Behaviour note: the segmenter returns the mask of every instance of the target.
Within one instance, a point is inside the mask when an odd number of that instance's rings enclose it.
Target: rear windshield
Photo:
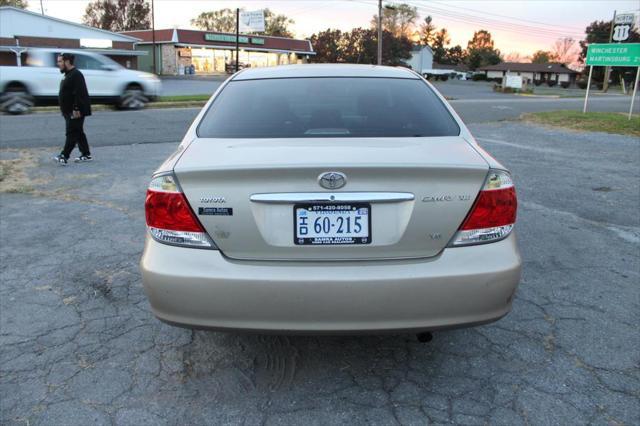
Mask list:
[[[216,98],[204,116],[197,130],[198,136],[208,138],[289,138],[312,137],[412,137],[457,136],[461,130],[443,103],[423,81],[418,79],[370,78],[289,78],[285,79],[272,79],[231,81]]]

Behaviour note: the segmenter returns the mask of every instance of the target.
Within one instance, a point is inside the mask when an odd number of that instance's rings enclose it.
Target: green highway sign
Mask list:
[[[591,66],[624,66],[629,67],[640,66],[640,43],[609,43],[605,44],[589,44],[586,59],[586,65]]]

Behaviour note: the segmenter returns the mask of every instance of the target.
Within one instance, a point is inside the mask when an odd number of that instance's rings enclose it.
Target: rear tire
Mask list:
[[[34,99],[23,85],[16,84],[8,86],[4,92],[0,96],[0,109],[3,112],[14,115],[22,114],[29,112],[34,105]]]
[[[117,105],[118,109],[127,110],[138,110],[144,108],[149,101],[149,100],[145,95],[142,89],[139,85],[132,85],[127,86],[127,87],[121,96]]]

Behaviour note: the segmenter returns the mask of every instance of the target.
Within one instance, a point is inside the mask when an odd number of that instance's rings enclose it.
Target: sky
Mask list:
[[[636,0],[530,0],[526,1],[514,0],[406,0],[402,1],[383,1],[383,4],[407,3],[418,8],[419,22],[427,15],[431,15],[437,28],[446,28],[451,36],[451,45],[459,44],[464,48],[476,29],[485,29],[491,32],[497,48],[504,54],[517,53],[525,57],[537,50],[549,50],[557,38],[571,37],[577,40],[583,39],[585,27],[594,20],[610,20],[615,12],[640,13],[640,2]],[[274,12],[287,15],[295,21],[292,29],[298,38],[306,38],[317,32],[329,28],[348,30],[357,27],[368,27],[373,15],[377,13],[377,0],[274,0],[270,1],[260,0],[229,1],[225,0],[155,0],[155,28],[192,28],[190,20],[202,12],[219,9],[240,7],[249,10],[256,10],[268,7]],[[42,0],[45,14],[81,23],[88,0]],[[40,0],[29,0],[29,9],[40,13]]]

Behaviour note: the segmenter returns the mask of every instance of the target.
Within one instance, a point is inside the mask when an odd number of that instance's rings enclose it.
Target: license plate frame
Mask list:
[[[339,246],[366,245],[371,244],[372,238],[372,229],[371,222],[372,211],[370,203],[354,202],[341,202],[339,203],[298,203],[293,206],[293,241],[295,245],[302,246]],[[367,229],[367,236],[362,237],[358,236],[354,237],[341,237],[341,239],[335,239],[338,237],[306,237],[298,236],[298,210],[303,209],[307,210],[311,208],[323,211],[337,211],[350,209],[353,210],[367,209],[367,219],[365,222]]]

